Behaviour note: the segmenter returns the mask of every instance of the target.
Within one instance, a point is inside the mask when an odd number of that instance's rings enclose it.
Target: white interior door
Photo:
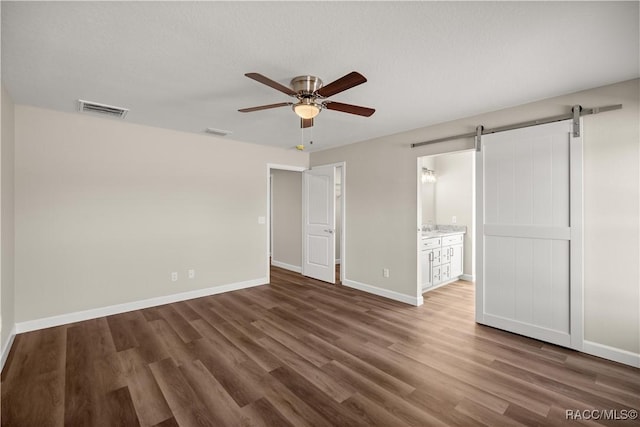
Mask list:
[[[304,208],[303,253],[302,274],[307,276],[327,282],[335,284],[335,180],[336,166],[320,166],[304,172],[303,198]]]
[[[572,120],[496,133],[482,137],[481,148],[477,155],[477,259],[478,267],[476,299],[476,322],[560,345],[578,348],[582,342],[582,140],[572,135]]]

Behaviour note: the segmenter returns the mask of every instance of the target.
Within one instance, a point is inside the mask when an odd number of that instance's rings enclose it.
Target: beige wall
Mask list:
[[[435,168],[437,172],[437,180],[435,187],[436,224],[452,224],[452,216],[456,216],[456,225],[468,227],[464,242],[464,274],[471,276],[474,274],[472,270],[472,254],[474,241],[472,232],[473,228],[473,163],[475,159],[475,152],[469,151],[460,153],[437,156],[435,160]]]
[[[15,160],[16,318],[19,322],[205,288],[265,278],[267,271],[267,225],[258,223],[258,216],[267,217],[267,163],[307,166],[309,154],[212,137],[159,129],[113,120],[17,105],[15,109]],[[187,269],[196,269],[196,279],[186,279]],[[179,280],[171,283],[169,274],[174,271],[179,273]]]
[[[272,232],[273,246],[272,260],[276,263],[282,263],[301,268],[302,260],[302,173],[298,172],[272,169],[272,209],[273,215],[272,222],[273,228]]]
[[[0,230],[1,252],[0,262],[1,282],[0,298],[1,304],[1,335],[0,348],[4,349],[15,322],[15,308],[14,263],[14,104],[9,94],[2,84],[1,107],[1,145],[0,156],[1,160],[0,171],[1,192],[0,207]]]
[[[640,87],[637,79],[436,125],[311,154],[311,165],[346,161],[348,171],[346,224],[347,246],[347,279],[352,280],[415,297],[418,291],[417,283],[416,188],[416,158],[474,146],[472,139],[447,142],[411,149],[411,143],[467,132],[473,132],[480,123],[489,128],[567,112],[575,104],[591,107],[623,103],[623,110],[584,117],[585,251],[584,292],[585,340],[640,354],[639,282],[640,236],[639,107]],[[384,278],[381,273],[384,267],[390,268],[390,278]]]

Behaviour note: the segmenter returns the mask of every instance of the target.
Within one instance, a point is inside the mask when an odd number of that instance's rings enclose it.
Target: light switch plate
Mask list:
[[[266,222],[266,218],[263,216],[259,216],[258,219],[258,224],[265,224]]]

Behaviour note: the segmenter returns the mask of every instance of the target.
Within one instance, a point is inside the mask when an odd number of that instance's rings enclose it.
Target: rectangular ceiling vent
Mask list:
[[[116,118],[124,119],[129,110],[124,108],[109,105],[93,102],[82,100],[78,100],[79,107],[79,111],[82,112],[95,113]]]
[[[208,128],[204,131],[207,133],[219,136],[224,136],[228,135],[232,133],[232,131],[225,130],[221,129],[212,128]]]

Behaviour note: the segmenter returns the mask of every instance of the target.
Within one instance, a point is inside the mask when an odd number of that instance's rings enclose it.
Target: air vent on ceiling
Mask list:
[[[124,108],[109,105],[88,101],[82,100],[78,100],[79,108],[79,112],[84,112],[95,113],[116,118],[124,118],[129,110]]]
[[[212,128],[208,128],[204,131],[207,133],[219,136],[224,136],[228,135],[232,133],[232,131],[225,130],[221,129]]]

